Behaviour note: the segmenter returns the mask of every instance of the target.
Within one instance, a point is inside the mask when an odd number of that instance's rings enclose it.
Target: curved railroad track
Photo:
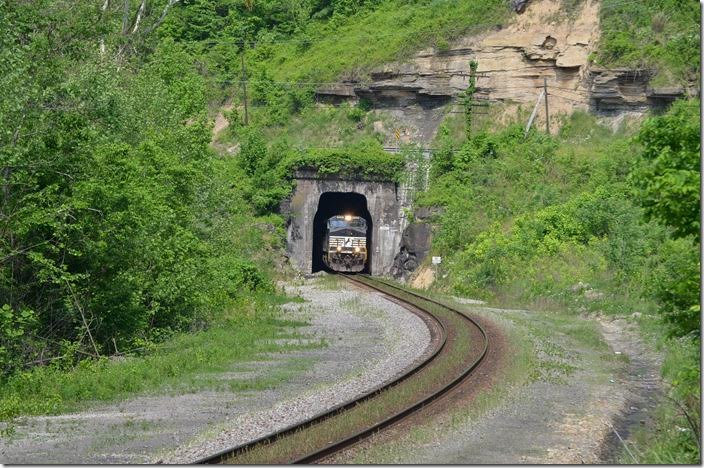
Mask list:
[[[468,377],[486,356],[489,344],[486,331],[477,322],[462,312],[446,304],[375,278],[359,275],[340,275],[347,280],[363,288],[376,290],[420,317],[429,325],[435,346],[427,356],[399,377],[355,399],[335,407],[300,423],[292,425],[274,433],[199,460],[197,464],[284,463],[311,464],[333,455],[408,417],[449,393]]]

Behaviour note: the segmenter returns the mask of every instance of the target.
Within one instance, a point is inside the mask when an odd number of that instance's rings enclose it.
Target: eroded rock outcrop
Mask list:
[[[431,246],[431,225],[426,223],[420,223],[416,222],[410,224],[404,229],[400,246],[400,250],[394,259],[391,275],[395,278],[405,280],[415,271],[428,254]]]
[[[687,86],[667,87],[651,87],[652,71],[636,69],[606,69],[593,66],[589,71],[588,82],[591,111],[601,114],[616,114],[624,112],[644,112],[650,109],[661,109],[666,107],[676,99],[686,95],[694,95],[698,93],[694,83]]]
[[[478,61],[477,98],[503,103],[510,107],[522,106],[532,108],[547,79],[551,114],[570,113],[578,109],[609,115],[621,112],[643,112],[650,108],[662,106],[683,95],[696,93],[695,84],[688,88],[651,88],[651,73],[644,70],[608,70],[590,66],[589,56],[594,50],[599,38],[599,0],[586,0],[573,16],[561,11],[561,0],[537,0],[529,2],[514,2],[514,8],[525,9],[522,14],[517,14],[509,25],[477,35],[464,37],[451,44],[447,50],[425,49],[406,62],[388,64],[372,72],[368,83],[350,81],[317,91],[322,98],[334,101],[362,98],[372,101],[376,108],[401,109],[410,114],[425,116],[438,124],[437,109],[455,101],[468,85],[470,59]],[[432,129],[423,128],[415,133],[421,138],[433,138]],[[539,112],[537,122],[545,118]],[[411,120],[408,125],[412,127],[416,124]]]

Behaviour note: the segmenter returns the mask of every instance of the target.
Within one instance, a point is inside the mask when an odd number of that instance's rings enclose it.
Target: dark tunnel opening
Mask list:
[[[331,271],[323,261],[323,242],[325,234],[327,220],[332,216],[348,214],[363,217],[366,221],[367,225],[366,246],[367,244],[368,257],[366,266],[362,273],[371,273],[370,264],[371,266],[373,246],[371,241],[373,225],[371,216],[368,210],[366,197],[358,193],[346,192],[324,192],[320,197],[317,211],[314,218],[313,225],[313,245],[312,272],[314,273],[322,270],[327,271]]]

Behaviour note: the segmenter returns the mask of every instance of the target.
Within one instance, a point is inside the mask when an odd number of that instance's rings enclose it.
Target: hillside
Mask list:
[[[621,461],[643,463],[699,463],[700,263],[700,8],[691,0],[462,0],[156,0],[135,2],[91,1],[70,6],[56,0],[29,2],[0,0],[0,63],[5,71],[0,78],[0,169],[3,184],[0,221],[0,420],[74,410],[88,397],[106,402],[192,378],[203,368],[223,369],[227,362],[251,359],[263,352],[314,347],[320,343],[276,344],[302,324],[281,314],[281,304],[288,300],[280,283],[301,277],[283,258],[289,220],[280,208],[294,188],[294,170],[305,166],[327,174],[375,175],[407,186],[416,180],[405,225],[427,228],[429,251],[407,244],[398,246],[395,276],[413,287],[502,306],[591,319],[604,316],[633,321],[645,343],[662,354],[667,395],[653,412],[652,423],[628,439],[637,457],[624,452]],[[214,346],[192,360],[176,348]]]

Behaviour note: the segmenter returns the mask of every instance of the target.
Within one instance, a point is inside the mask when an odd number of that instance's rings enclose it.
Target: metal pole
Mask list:
[[[246,127],[248,124],[248,110],[247,93],[247,89],[246,85],[247,79],[245,61],[244,57],[245,51],[245,43],[243,40],[242,44],[241,57],[242,76],[243,76],[242,82],[243,86],[244,100],[244,123]]]
[[[549,113],[548,98],[547,83],[547,79],[548,78],[544,77],[544,97],[545,101],[546,121],[546,131],[548,135],[550,134],[549,119]]]

